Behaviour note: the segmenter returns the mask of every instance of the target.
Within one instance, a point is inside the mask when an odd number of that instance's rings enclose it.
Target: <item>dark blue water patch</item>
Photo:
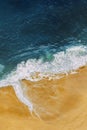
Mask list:
[[[26,60],[30,58],[35,58],[39,59],[41,57],[45,57],[42,59],[47,59],[45,60],[51,59],[52,54],[65,49],[65,46],[77,45],[82,44],[87,44],[87,34],[86,30],[87,26],[87,1],[85,0],[76,0],[78,1],[72,0],[66,0],[68,1],[62,0],[35,0],[37,1],[31,0],[7,0],[3,1],[1,0],[0,3],[0,63],[4,64],[6,66],[5,70],[7,71],[13,68],[19,63],[24,60]],[[81,42],[77,41],[81,40]]]

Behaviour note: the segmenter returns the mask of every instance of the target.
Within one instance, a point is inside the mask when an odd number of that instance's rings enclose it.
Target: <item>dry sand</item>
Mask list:
[[[12,87],[10,86],[4,88],[0,88],[0,130],[87,130],[87,67],[84,67],[80,69],[79,68],[78,73],[71,75],[66,76],[63,78],[59,80],[52,80],[44,79],[35,83],[24,80],[23,79],[21,83],[24,90],[24,94],[28,97],[31,102],[33,103],[34,111],[32,114],[30,113],[28,107],[20,102],[16,96],[14,91]]]

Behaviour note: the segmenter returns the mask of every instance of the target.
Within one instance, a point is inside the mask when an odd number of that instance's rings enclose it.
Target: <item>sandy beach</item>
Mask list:
[[[77,72],[79,73],[67,75],[63,78],[59,79],[47,80],[49,79],[44,79],[40,81],[36,82],[32,82],[25,80],[21,80],[22,89],[24,89],[24,95],[26,95],[33,104],[34,109],[32,113],[30,113],[29,108],[25,105],[19,101],[12,87],[11,86],[3,87],[5,88],[0,88],[0,130],[49,130],[87,130],[87,67],[81,67]]]

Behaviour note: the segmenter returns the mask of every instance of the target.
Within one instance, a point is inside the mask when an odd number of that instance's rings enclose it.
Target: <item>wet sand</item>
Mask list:
[[[71,74],[62,78],[58,80],[57,79],[53,80],[44,79],[40,81],[36,82],[31,82],[26,80],[22,80],[21,83],[23,90],[24,88],[24,93],[29,99],[33,104],[33,106],[34,110],[32,114],[29,111],[28,107],[19,101],[15,94],[15,93],[12,87],[10,86],[4,88],[0,88],[0,130],[20,130],[18,129],[25,130],[87,130],[87,67],[83,67],[78,70],[78,73],[71,75]]]

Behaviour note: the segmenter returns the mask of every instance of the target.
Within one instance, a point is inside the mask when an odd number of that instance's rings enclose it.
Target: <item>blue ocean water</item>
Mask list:
[[[38,59],[42,58],[44,62],[53,60],[53,55],[61,51],[65,51],[67,47],[83,45],[86,46],[87,44],[87,0],[66,0],[68,1],[62,0],[11,0],[1,0],[0,3],[0,77],[2,77],[2,75],[6,74],[13,70],[21,61],[26,61],[29,59]]]

